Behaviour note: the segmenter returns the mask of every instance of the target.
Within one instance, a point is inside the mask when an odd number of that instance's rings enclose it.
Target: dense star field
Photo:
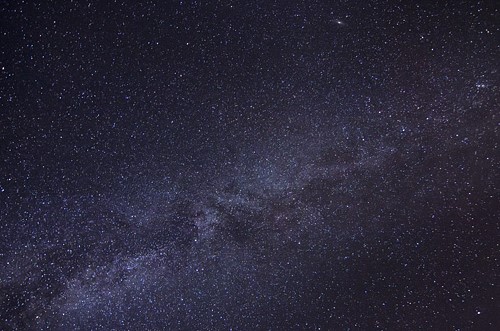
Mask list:
[[[500,330],[499,257],[498,131],[500,103],[500,7],[496,1],[230,1],[65,1],[2,1],[0,7],[0,330]]]

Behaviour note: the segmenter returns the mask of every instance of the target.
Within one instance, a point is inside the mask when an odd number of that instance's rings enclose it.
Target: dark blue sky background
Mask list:
[[[119,2],[115,1],[1,1],[0,9],[0,260],[0,328],[7,330],[317,330],[498,330],[498,213],[497,162],[499,91],[499,7],[492,1],[226,1]]]

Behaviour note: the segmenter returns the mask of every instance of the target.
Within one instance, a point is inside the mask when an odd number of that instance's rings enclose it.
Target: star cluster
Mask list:
[[[497,330],[500,326],[498,314],[499,241],[497,165],[499,91],[499,8],[489,1],[268,1],[75,1],[49,2],[13,1],[1,5],[0,143],[0,329],[7,330]]]

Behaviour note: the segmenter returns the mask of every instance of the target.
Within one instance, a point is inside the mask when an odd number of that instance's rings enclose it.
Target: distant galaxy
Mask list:
[[[0,330],[500,330],[499,275],[500,241],[498,159],[500,94],[499,73],[500,7],[492,1],[325,1],[226,0],[200,1],[3,1],[1,11],[0,119]]]

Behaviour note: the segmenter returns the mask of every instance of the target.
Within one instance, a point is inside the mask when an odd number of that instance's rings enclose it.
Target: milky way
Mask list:
[[[434,4],[402,1],[225,1],[127,2],[65,1],[55,5],[16,0],[1,5],[0,142],[0,330],[497,330],[500,326],[498,314],[499,239],[497,173],[498,113],[500,107],[499,68],[499,7],[488,1],[438,1]]]

